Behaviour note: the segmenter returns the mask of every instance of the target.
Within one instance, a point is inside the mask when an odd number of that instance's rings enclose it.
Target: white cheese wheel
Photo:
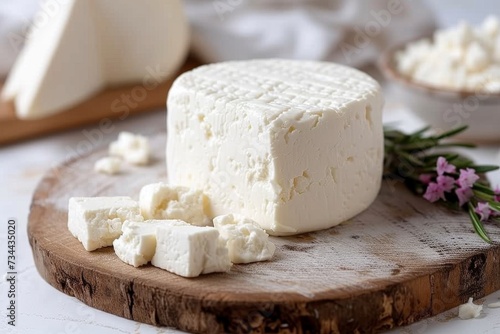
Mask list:
[[[178,77],[168,96],[168,129],[167,162],[169,183],[200,189],[210,197],[213,216],[236,213],[254,220],[272,235],[287,235],[329,228],[349,219],[367,208],[377,196],[381,184],[383,157],[383,136],[382,117],[383,97],[379,84],[369,76],[357,70],[332,63],[286,60],[256,60],[221,63],[201,67]]]

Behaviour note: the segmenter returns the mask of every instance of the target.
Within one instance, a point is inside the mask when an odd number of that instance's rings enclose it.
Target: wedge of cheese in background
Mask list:
[[[383,96],[379,84],[366,74],[354,69],[332,63],[273,59],[269,60],[239,61],[202,66],[179,77],[170,91],[168,99],[167,164],[169,183],[201,190],[211,199],[211,212],[215,216],[233,213],[240,214],[257,222],[272,235],[288,235],[323,229],[337,225],[366,209],[376,198],[381,185],[383,157],[383,133],[382,120]]]
[[[48,20],[33,26],[32,33],[11,72],[2,93],[2,100],[14,100],[17,116],[23,119],[35,119],[50,115],[71,107],[83,101],[107,86],[134,83],[151,85],[168,79],[181,65],[185,58],[189,44],[189,31],[180,0],[148,0],[144,1],[128,0],[72,0],[61,2]]]

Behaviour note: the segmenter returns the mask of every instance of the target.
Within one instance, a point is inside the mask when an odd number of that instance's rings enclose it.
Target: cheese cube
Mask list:
[[[220,240],[218,231],[212,227],[182,226],[175,227],[163,225],[157,227],[157,243],[155,255],[153,257],[151,263],[155,266],[184,277],[196,277],[200,275],[215,272],[225,272],[229,271],[232,265],[229,258],[227,249],[224,247],[224,243]]]
[[[179,219],[187,222],[192,225],[203,226],[211,225],[209,202],[208,198],[200,191],[191,189],[184,187],[174,187],[164,183],[157,183],[144,186],[141,190],[139,199],[142,214],[147,219]]]
[[[256,221],[272,235],[288,235],[329,228],[349,219],[367,208],[377,196],[381,185],[383,158],[383,135],[382,118],[383,96],[379,85],[375,80],[358,70],[331,63],[274,59],[230,62],[203,66],[178,77],[169,93],[168,102],[167,160],[168,181],[173,184],[202,190],[210,199],[213,216],[236,213]]]
[[[109,154],[113,156],[117,156],[121,157],[126,161],[133,164],[141,165],[145,165],[149,163],[150,153],[150,146],[148,138],[128,132],[121,132],[118,137],[117,141],[111,143],[109,147]]]
[[[82,244],[87,251],[92,251],[104,247],[111,246],[114,240],[118,238],[122,232],[122,225],[126,220],[139,221],[144,220],[140,214],[139,206],[137,202],[128,197],[74,197],[69,199],[68,218],[68,229]]]
[[[136,267],[144,265],[151,261],[156,249],[156,228],[161,225],[172,226],[188,226],[188,224],[179,220],[150,220],[142,222],[125,221],[122,227],[122,234],[118,239],[114,240],[113,244],[116,255],[124,262]]]
[[[232,263],[248,263],[268,260],[271,259],[275,251],[275,245],[268,240],[268,234],[255,222],[240,215],[231,214],[215,217],[213,221],[215,227],[219,232],[221,237],[225,242],[228,249],[230,259]]]
[[[114,157],[106,157],[101,159],[100,159],[96,162],[94,166],[94,170],[99,173],[107,174],[112,175],[119,173],[121,169],[122,160],[120,158]]]

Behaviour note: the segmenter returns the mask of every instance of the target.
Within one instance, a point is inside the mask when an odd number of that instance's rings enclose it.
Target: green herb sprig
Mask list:
[[[492,242],[484,227],[483,222],[490,220],[497,220],[500,216],[500,189],[493,190],[484,176],[485,173],[499,169],[499,166],[485,165],[477,165],[470,159],[458,153],[448,150],[456,148],[474,148],[475,144],[445,141],[466,130],[468,126],[462,126],[438,135],[429,135],[430,126],[409,134],[393,129],[384,129],[385,158],[384,163],[384,178],[402,181],[412,191],[430,201],[446,203],[449,207],[456,210],[461,209],[467,210],[476,233],[486,242]]]

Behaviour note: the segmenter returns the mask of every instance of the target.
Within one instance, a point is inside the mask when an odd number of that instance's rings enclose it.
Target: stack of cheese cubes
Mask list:
[[[82,244],[87,251],[91,251],[113,245],[117,256],[124,262],[136,267],[149,263],[184,277],[195,277],[201,274],[229,271],[233,263],[245,263],[268,260],[273,256],[275,247],[268,239],[267,233],[254,222],[241,216],[229,214],[215,218],[213,228],[209,210],[209,200],[202,192],[183,187],[173,187],[163,183],[146,185],[141,191],[139,203],[128,197],[111,197],[71,198],[69,202],[68,227],[70,231]]]

